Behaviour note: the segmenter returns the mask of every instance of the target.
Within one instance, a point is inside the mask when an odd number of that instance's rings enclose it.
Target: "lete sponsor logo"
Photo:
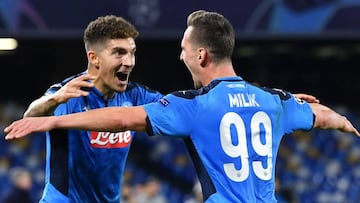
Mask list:
[[[132,140],[131,132],[130,131],[126,131],[124,132],[119,132],[115,133],[109,132],[90,132],[90,143],[92,147],[99,148],[124,148],[129,146]]]

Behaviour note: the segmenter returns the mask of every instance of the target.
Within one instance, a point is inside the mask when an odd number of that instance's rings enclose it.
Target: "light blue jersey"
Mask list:
[[[121,182],[128,154],[133,137],[133,132],[128,131],[115,133],[105,132],[95,132],[75,130],[61,130],[57,129],[47,133],[47,147],[45,187],[42,198],[39,202],[60,203],[120,203]],[[85,111],[98,108],[113,106],[135,106],[159,100],[163,95],[137,83],[129,82],[125,92],[117,93],[111,99],[103,100],[103,94],[95,88],[90,89],[87,97],[72,98],[66,103],[59,105],[54,114],[57,115],[62,115]],[[73,78],[73,76],[61,83],[54,85],[48,90],[46,94],[52,94]]]
[[[203,191],[204,203],[222,203],[277,202],[274,194],[275,188],[275,163],[280,141],[284,134],[288,134],[298,130],[310,130],[313,125],[314,116],[308,103],[301,101],[290,94],[281,90],[260,88],[246,82],[240,77],[229,77],[215,80],[205,87],[198,90],[179,91],[168,95],[157,102],[144,105],[148,117],[147,134],[183,137],[194,163]]]

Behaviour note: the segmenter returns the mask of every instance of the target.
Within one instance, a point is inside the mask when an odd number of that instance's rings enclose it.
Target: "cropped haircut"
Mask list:
[[[235,31],[230,23],[225,17],[218,13],[214,12],[210,12],[202,10],[198,10],[190,14],[187,19],[187,26],[192,26],[193,30],[190,38],[194,44],[196,44],[199,46],[203,46],[209,49],[215,61],[219,61],[225,58],[231,58],[234,49],[235,43]]]
[[[85,48],[87,51],[93,46],[99,44],[105,44],[106,40],[113,39],[125,39],[130,37],[135,39],[139,34],[135,27],[129,22],[123,18],[113,15],[107,15],[99,17],[93,21],[90,22],[84,32],[83,40],[85,44]]]

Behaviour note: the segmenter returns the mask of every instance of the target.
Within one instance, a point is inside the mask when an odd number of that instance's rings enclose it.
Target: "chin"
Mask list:
[[[199,83],[194,83],[194,88],[197,89],[204,87]]]
[[[120,85],[122,86],[118,86],[116,89],[117,92],[124,92],[126,90],[127,86],[128,85]]]

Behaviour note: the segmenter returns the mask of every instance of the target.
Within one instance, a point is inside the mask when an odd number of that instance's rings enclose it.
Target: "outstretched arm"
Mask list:
[[[85,112],[66,115],[62,116],[40,117],[29,117],[14,122],[9,126],[4,129],[6,135],[5,139],[19,138],[35,132],[41,132],[48,131],[55,128],[103,131],[117,132],[127,130],[142,131],[146,131],[146,119],[147,115],[142,106],[137,106],[135,107],[109,107],[100,109],[96,109]],[[315,116],[314,128],[329,129],[335,129],[343,132],[352,133],[360,137],[360,134],[358,131],[347,118],[339,114],[328,107],[318,103],[309,103]]]
[[[353,125],[346,117],[341,115],[330,108],[324,105],[317,103],[310,103],[310,105],[315,116],[314,127],[313,125],[314,128],[329,129],[334,129],[338,130],[342,132],[352,133],[358,136],[360,136],[360,134],[356,128]]]
[[[70,114],[62,116],[32,117],[27,117],[14,122],[3,130],[6,134],[5,139],[10,140],[8,139],[20,138],[36,132],[43,132],[51,130],[55,128],[87,130],[99,131],[118,132],[127,130],[142,131],[146,131],[146,119],[147,115],[143,107],[139,106],[134,107],[109,107],[91,110],[86,112]]]
[[[57,106],[68,101],[71,98],[83,96],[87,96],[89,94],[88,91],[83,90],[82,88],[89,88],[94,86],[94,84],[87,81],[95,79],[95,77],[88,74],[85,74],[73,79],[53,94],[41,97],[33,101],[25,112],[23,116],[28,117],[43,116],[52,115]]]

